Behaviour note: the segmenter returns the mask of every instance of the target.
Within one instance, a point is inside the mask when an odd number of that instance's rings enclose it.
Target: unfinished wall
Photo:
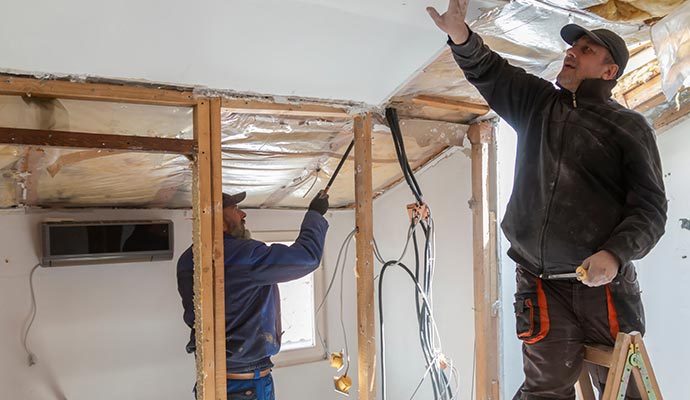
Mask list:
[[[38,358],[38,365],[28,368],[19,333],[30,309],[29,272],[38,261],[39,222],[52,216],[86,220],[168,218],[175,222],[175,260],[191,241],[191,211],[137,210],[93,210],[56,213],[41,211],[6,211],[0,215],[0,329],[0,398],[15,398],[24,400],[97,398],[102,399],[190,399],[194,376],[194,358],[183,351],[189,333],[181,318],[182,310],[176,288],[175,261],[38,269],[34,275],[38,309],[38,314],[28,341]],[[472,368],[473,313],[471,215],[467,202],[471,195],[469,157],[459,151],[418,175],[426,201],[431,205],[437,228],[437,271],[435,281],[435,309],[445,353],[454,359],[461,377],[461,399],[470,400]],[[424,372],[418,341],[412,285],[402,272],[390,270],[387,274],[385,289],[389,398],[409,398]],[[274,374],[279,398],[337,399],[332,380],[337,373],[324,361],[277,369]],[[402,249],[408,221],[405,205],[413,200],[406,186],[400,186],[375,201],[375,236],[385,258],[397,257]],[[352,361],[350,374],[355,382],[350,398],[357,399],[356,291],[354,277],[354,245],[353,241],[345,273],[343,309]],[[330,225],[325,252],[326,279],[331,277],[340,244],[354,227],[354,211],[339,211],[327,213]],[[290,230],[299,228],[304,211],[249,210],[247,220],[251,230]],[[344,346],[339,319],[339,289],[336,284],[327,307],[329,343],[337,351]],[[417,397],[424,398],[431,393],[429,386],[423,386]],[[413,266],[410,250],[406,263]]]
[[[690,219],[690,190],[687,184],[690,180],[690,159],[687,154],[690,147],[690,120],[686,120],[680,124],[658,135],[658,144],[662,160],[669,208],[665,235],[649,255],[636,263],[647,319],[647,332],[645,340],[664,398],[674,399],[687,398],[690,387],[686,377],[687,373],[686,361],[690,356],[690,349],[683,345],[686,332],[690,329],[690,298],[685,295],[690,285],[690,225],[683,228],[681,219]],[[523,380],[520,343],[515,336],[515,321],[512,304],[515,287],[514,262],[504,255],[508,248],[508,243],[502,235],[501,263],[503,300],[504,398],[511,398]],[[515,134],[511,127],[502,122],[500,126],[498,147],[499,151],[500,205],[504,211],[512,189],[515,149]]]

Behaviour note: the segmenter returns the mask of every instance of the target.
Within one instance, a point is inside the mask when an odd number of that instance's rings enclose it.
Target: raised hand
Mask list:
[[[465,43],[469,35],[469,31],[465,23],[465,21],[469,0],[449,0],[449,4],[448,9],[445,13],[441,14],[433,7],[427,7],[426,10],[439,28],[448,35],[455,44],[461,44]]]
[[[309,209],[316,211],[323,215],[328,211],[329,205],[328,198],[329,198],[328,194],[323,191],[325,190],[320,190],[310,203]]]

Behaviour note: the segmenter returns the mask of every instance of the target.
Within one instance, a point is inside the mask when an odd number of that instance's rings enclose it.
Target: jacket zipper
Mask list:
[[[546,216],[541,230],[540,241],[540,246],[541,260],[540,258],[541,269],[540,274],[544,272],[545,267],[544,263],[545,251],[545,242],[544,244],[546,230],[549,220],[550,212],[558,183],[559,182],[560,174],[561,164],[565,141],[565,125],[568,121],[572,110],[571,110],[565,120],[564,125],[563,133],[559,150],[558,160],[556,174],[550,196],[546,211]],[[572,96],[573,107],[577,108],[576,94],[573,91]]]

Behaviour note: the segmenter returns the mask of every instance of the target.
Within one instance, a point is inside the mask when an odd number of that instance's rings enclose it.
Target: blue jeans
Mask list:
[[[272,376],[270,373],[264,377],[258,377],[258,370],[257,373],[257,378],[249,380],[227,380],[227,400],[275,400],[275,396]]]

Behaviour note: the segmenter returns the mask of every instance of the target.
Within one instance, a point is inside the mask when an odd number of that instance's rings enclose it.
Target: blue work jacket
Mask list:
[[[311,210],[305,214],[299,235],[293,245],[273,244],[269,246],[262,242],[255,240],[236,239],[224,233],[225,297],[226,321],[226,356],[228,372],[244,372],[273,367],[270,357],[278,353],[280,349],[282,332],[281,323],[280,298],[277,283],[298,279],[312,272],[320,265],[328,223],[318,212]],[[187,345],[187,352],[194,352],[196,347],[194,328],[193,279],[193,256],[191,246],[179,258],[177,268],[178,290],[181,296],[184,310],[183,320],[191,329],[190,341]]]

